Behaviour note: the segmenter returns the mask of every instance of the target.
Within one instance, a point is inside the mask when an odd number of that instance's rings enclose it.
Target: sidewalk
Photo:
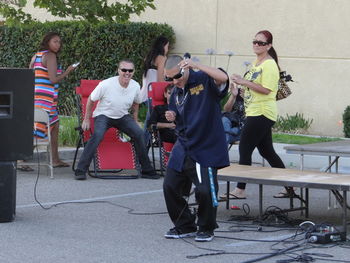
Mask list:
[[[287,154],[284,147],[291,144],[274,143],[275,150],[280,157],[284,163],[286,167],[291,168],[299,169],[301,160],[300,155],[294,154]],[[318,156],[304,155],[304,169],[317,170],[323,171],[328,165],[328,156]],[[71,147],[60,147],[59,150],[61,159],[71,160],[74,158],[75,148]],[[350,173],[350,158],[339,158],[339,173]],[[238,144],[232,146],[229,152],[230,162],[237,163],[239,159]],[[253,153],[252,160],[253,163],[262,163],[262,158],[256,149]],[[156,153],[155,156],[157,158],[160,156]],[[264,165],[269,165],[266,161]],[[79,152],[80,154],[82,151],[82,147]],[[45,154],[43,151],[41,154]],[[46,158],[43,155],[42,158]]]

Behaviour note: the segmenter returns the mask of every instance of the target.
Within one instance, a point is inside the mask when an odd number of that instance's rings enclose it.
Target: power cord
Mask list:
[[[34,189],[34,198],[36,202],[42,209],[47,210],[52,209],[50,208],[56,207],[60,205],[73,204],[87,204],[100,203],[107,204],[122,208],[128,210],[127,212],[128,214],[137,215],[156,215],[167,214],[167,212],[135,212],[134,213],[135,209],[108,201],[103,200],[85,201],[68,201],[55,203],[49,206],[45,206],[38,200],[37,195],[37,188],[40,175],[40,160],[38,148],[36,149],[37,153],[37,164],[38,170],[35,182]]]
[[[329,262],[335,262],[350,263],[350,261],[344,260],[330,259],[334,257],[333,255],[320,253],[304,253],[302,254],[290,259],[285,259],[277,260],[276,263],[281,263],[300,262],[313,262],[317,260],[321,260]]]
[[[260,261],[266,259],[283,254],[288,251],[292,250],[301,246],[303,244],[297,244],[295,245],[294,245],[278,251],[274,253],[271,253],[267,255],[254,259],[242,262],[243,263],[251,263]]]
[[[263,213],[262,218],[257,220],[262,226],[269,226],[273,225],[277,226],[295,226],[300,224],[301,220],[296,219],[292,219],[288,217],[288,213],[276,206],[270,206],[265,209],[264,215]]]
[[[304,221],[297,227],[282,228],[281,230],[293,230],[297,231],[293,235],[281,240],[259,240],[239,238],[215,235],[216,238],[232,239],[242,241],[274,243],[271,247],[275,252],[269,253],[254,253],[232,252],[221,250],[214,251],[211,253],[185,256],[189,259],[194,259],[207,256],[230,255],[230,254],[235,255],[241,254],[242,255],[262,255],[261,257],[246,261],[243,263],[249,263],[261,261],[272,257],[284,255],[291,258],[275,261],[279,263],[296,262],[312,262],[316,260],[323,260],[329,262],[343,262],[350,263],[350,261],[332,259],[333,256],[329,254],[317,253],[305,253],[305,249],[320,248],[328,248],[324,246],[316,246],[313,244],[309,243],[305,236],[308,231],[313,231],[311,227],[318,227],[320,226],[325,227],[330,225],[325,223],[317,225],[310,221]],[[236,224],[232,226],[229,226],[229,230],[217,231],[214,232],[227,233],[231,233],[247,231],[262,231],[261,225],[245,224]],[[279,244],[288,245],[288,247],[281,248],[272,248]],[[232,227],[240,227],[243,225],[246,229],[240,229],[232,231]],[[268,226],[266,227],[276,227],[280,228],[280,224]],[[291,220],[287,220],[287,222],[293,222],[294,226],[296,221]],[[223,223],[229,223],[232,221],[220,221]],[[273,210],[280,211],[275,206]],[[271,207],[266,210],[271,212]],[[280,232],[280,229],[275,230]],[[301,251],[302,253],[298,255]]]
[[[186,258],[191,259],[195,259],[201,257],[207,256],[228,255],[263,255],[265,256],[259,258],[252,261],[248,261],[245,263],[251,262],[255,262],[268,258],[272,257],[278,254],[279,253],[284,253],[284,251],[279,250],[279,251],[272,253],[261,253],[241,252],[230,252],[222,250],[210,249],[199,247],[195,245],[188,241],[185,242],[189,243],[197,248],[206,250],[210,251],[214,251],[213,253],[209,253],[196,255],[192,255],[186,256]],[[238,238],[219,236],[215,235],[216,238],[220,238],[231,239],[242,241],[266,242],[273,242],[273,243],[285,241],[287,239],[280,240],[262,240],[248,239]],[[286,251],[294,249],[300,246],[300,244],[297,244],[284,250]]]
[[[219,252],[208,253],[196,255],[190,255],[186,256],[186,258],[191,259],[195,259],[201,257],[209,256],[226,255],[253,255],[270,254],[268,253],[261,253],[243,252],[233,252],[221,251],[217,251]]]

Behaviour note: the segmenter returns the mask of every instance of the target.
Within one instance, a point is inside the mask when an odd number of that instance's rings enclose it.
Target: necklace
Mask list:
[[[187,91],[181,100],[180,102],[179,100],[179,96],[177,93],[176,98],[176,105],[181,106],[183,105],[186,100],[188,95],[188,91]]]

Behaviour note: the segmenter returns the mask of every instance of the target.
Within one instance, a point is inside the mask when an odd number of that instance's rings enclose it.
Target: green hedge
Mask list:
[[[63,48],[59,56],[59,61],[64,69],[74,62],[81,61],[81,63],[75,72],[70,74],[70,76],[61,82],[60,99],[59,103],[61,112],[68,114],[72,114],[73,102],[74,87],[78,85],[80,79],[103,79],[115,75],[116,65],[118,61],[124,58],[128,58],[134,61],[136,70],[134,79],[141,83],[142,76],[143,60],[151,45],[153,40],[160,35],[164,35],[170,39],[172,45],[176,39],[173,30],[169,25],[152,23],[128,23],[124,24],[104,23],[93,25],[86,22],[76,21],[61,21],[57,22],[34,23],[17,27],[0,26],[0,67],[28,67],[31,58],[36,51],[44,35],[48,32],[53,31],[57,32],[61,35],[63,43]]]

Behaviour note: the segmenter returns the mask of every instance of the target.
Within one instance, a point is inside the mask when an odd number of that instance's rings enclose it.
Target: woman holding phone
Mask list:
[[[70,166],[59,158],[58,148],[59,120],[57,106],[59,90],[59,85],[57,84],[66,77],[78,66],[77,63],[68,67],[66,71],[62,72],[61,66],[58,63],[58,55],[62,47],[61,39],[58,33],[54,32],[49,32],[44,37],[40,45],[39,50],[32,58],[29,67],[34,69],[35,77],[34,106],[46,110],[49,114],[51,131],[46,131],[45,125],[39,123],[35,123],[37,131],[35,135],[39,137],[46,137],[47,132],[51,132],[51,149],[52,153],[53,167],[66,167]]]

